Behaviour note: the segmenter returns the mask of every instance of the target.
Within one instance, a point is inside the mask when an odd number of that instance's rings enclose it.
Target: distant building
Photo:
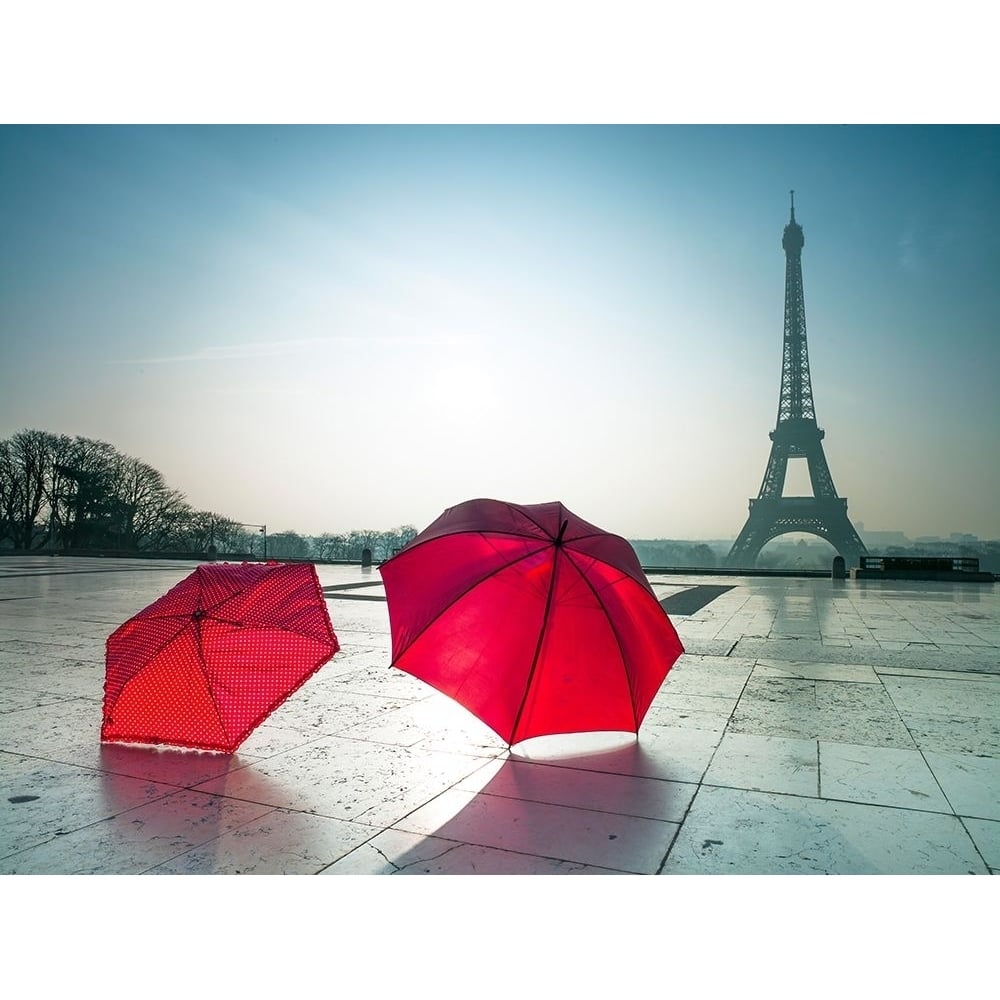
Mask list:
[[[949,540],[958,544],[977,545],[980,540],[976,535],[968,533],[956,532],[952,532],[949,537]]]
[[[862,538],[868,548],[875,551],[891,546],[904,547],[912,544],[910,540],[903,532],[894,530],[876,530],[872,531],[864,530],[860,523],[857,527]]]

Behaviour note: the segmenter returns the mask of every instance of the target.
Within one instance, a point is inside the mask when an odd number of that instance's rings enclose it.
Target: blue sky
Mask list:
[[[428,523],[445,507],[478,495],[533,503],[560,498],[580,515],[628,537],[726,538],[738,533],[764,473],[778,403],[784,278],[781,237],[792,187],[805,237],[803,267],[813,391],[832,475],[854,521],[915,536],[963,531],[1000,538],[999,381],[1000,371],[1000,128],[969,126],[456,126],[0,127],[0,437],[28,427],[101,438],[157,467],[196,506],[246,521],[308,533]],[[805,482],[793,467],[786,493]]]

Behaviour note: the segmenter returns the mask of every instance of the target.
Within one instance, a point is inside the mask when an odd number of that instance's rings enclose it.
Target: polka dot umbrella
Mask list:
[[[102,741],[172,745],[231,753],[270,714],[340,649],[315,569],[312,564],[219,564],[200,565],[193,573],[117,629],[107,640]]]

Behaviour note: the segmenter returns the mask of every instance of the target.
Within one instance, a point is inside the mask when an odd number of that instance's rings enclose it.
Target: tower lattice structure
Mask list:
[[[801,261],[804,238],[802,227],[795,221],[793,191],[790,220],[784,229],[782,244],[786,259],[783,351],[780,393],[775,429],[768,434],[773,444],[758,497],[749,501],[749,515],[727,558],[727,565],[734,567],[752,567],[764,545],[777,536],[792,532],[810,533],[827,540],[844,559],[847,566],[856,565],[867,549],[847,516],[847,499],[838,496],[821,443],[826,433],[817,424],[809,367]],[[783,496],[788,460],[801,457],[807,461],[813,496]]]

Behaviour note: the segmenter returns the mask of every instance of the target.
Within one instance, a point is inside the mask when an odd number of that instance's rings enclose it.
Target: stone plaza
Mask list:
[[[357,565],[317,565],[341,650],[230,754],[100,743],[105,639],[116,627],[193,571],[196,562],[7,555],[0,562],[0,872],[7,874],[542,874],[896,874],[1000,873],[1000,598],[995,584],[850,580],[810,577],[649,574],[687,649],[661,687],[637,735],[596,734],[531,741],[511,749],[463,708],[391,665],[388,614],[378,570]]]

